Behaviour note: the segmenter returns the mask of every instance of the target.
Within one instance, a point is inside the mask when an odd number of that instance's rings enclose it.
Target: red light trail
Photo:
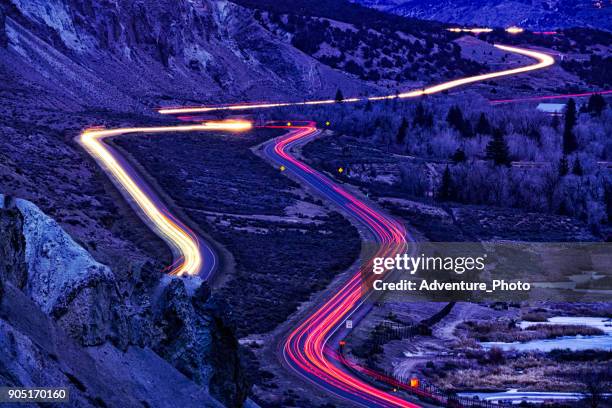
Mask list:
[[[362,280],[363,276],[374,276],[370,273],[372,265],[370,260],[358,271],[327,301],[307,319],[288,335],[283,348],[283,356],[289,365],[303,374],[310,380],[357,403],[367,406],[396,407],[418,407],[396,396],[380,390],[347,372],[335,349],[326,344],[334,337],[348,316],[355,312],[364,301],[363,293],[370,282]],[[315,136],[319,132],[313,123],[305,126],[285,127],[292,131],[264,147],[266,155],[322,194],[364,225],[371,231],[379,248],[375,256],[384,257],[405,252],[407,248],[407,233],[402,224],[361,201],[327,177],[294,158],[290,153],[291,148]]]

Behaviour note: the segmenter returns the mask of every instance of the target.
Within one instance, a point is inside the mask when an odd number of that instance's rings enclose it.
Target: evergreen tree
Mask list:
[[[575,135],[573,129],[569,128],[566,126],[563,133],[563,152],[566,156],[572,153],[577,150],[577,140]]]
[[[424,127],[431,129],[434,125],[434,120],[433,113],[431,112],[426,112],[426,114],[424,120]]]
[[[606,102],[603,96],[599,94],[595,94],[590,97],[588,102],[587,111],[596,116],[600,116],[603,111],[606,107]]]
[[[496,129],[493,133],[492,138],[486,147],[486,158],[494,161],[495,165],[510,165],[509,153],[509,149],[505,139],[503,133],[500,129]]]
[[[551,127],[556,130],[558,130],[560,125],[559,115],[554,115],[552,118],[551,123]]]
[[[413,120],[413,127],[415,127],[422,126],[425,114],[425,110],[423,105],[420,101],[415,110],[415,116]]]
[[[343,102],[344,101],[344,97],[342,92],[341,89],[337,89],[336,95],[335,97],[335,101],[339,103]]]
[[[447,166],[443,174],[440,186],[438,192],[437,196],[440,201],[451,201],[454,197],[454,189],[453,182],[449,167]]]
[[[469,121],[464,119],[463,114],[460,108],[456,105],[451,107],[447,115],[447,121],[451,127],[460,132],[462,136],[467,138],[473,136],[473,129],[471,124]]]
[[[558,209],[558,214],[561,215],[569,215],[569,212],[566,205],[565,201],[561,201],[561,202]]]
[[[565,116],[565,129],[569,128],[572,131],[577,121],[577,114],[576,105],[574,99],[569,99],[569,100],[566,107]]]
[[[563,152],[567,155],[573,152],[577,149],[577,141],[573,129],[576,123],[577,119],[576,105],[574,100],[570,99],[567,104],[565,115],[565,123],[563,137]]]
[[[464,151],[462,149],[458,148],[451,157],[451,160],[453,160],[453,162],[458,163],[464,162],[468,159],[467,158]]]
[[[422,103],[419,103],[416,108],[415,112],[415,116],[413,122],[413,127],[420,127],[429,128],[433,127],[433,115],[426,111]]]
[[[469,120],[464,120],[462,126],[460,130],[461,136],[465,138],[470,138],[474,136],[473,128],[472,125]]]
[[[539,129],[536,127],[532,127],[529,131],[528,136],[532,139],[537,141],[540,142],[541,138],[541,134]]]
[[[406,118],[402,118],[402,121],[399,128],[396,136],[396,140],[397,144],[402,145],[404,142],[406,137],[409,124]]]
[[[559,165],[559,176],[562,177],[567,175],[569,171],[569,164],[566,156],[564,155],[561,159]]]
[[[464,122],[463,115],[461,109],[457,106],[452,106],[449,111],[447,115],[447,121],[451,127],[459,131],[463,128]]]
[[[476,126],[476,133],[479,134],[483,135],[487,135],[491,134],[491,129],[490,124],[485,114],[486,113],[481,113],[478,122]]]
[[[573,174],[577,176],[581,176],[584,174],[583,169],[580,162],[578,158],[576,158],[573,165],[572,172]]]

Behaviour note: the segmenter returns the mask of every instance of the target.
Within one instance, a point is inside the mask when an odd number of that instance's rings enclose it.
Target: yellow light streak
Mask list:
[[[252,123],[244,121],[219,121],[217,122],[208,122],[196,125],[149,127],[131,127],[112,129],[95,129],[85,130],[79,137],[79,142],[86,150],[108,173],[132,199],[155,230],[180,256],[182,261],[171,273],[178,276],[199,274],[203,262],[197,239],[176,223],[161,210],[128,173],[102,141],[107,138],[126,134],[141,133],[145,134],[171,132],[212,131],[245,131],[252,128]]]
[[[496,44],[495,47],[505,51],[529,57],[538,61],[538,63],[522,67],[474,76],[454,80],[426,88],[398,94],[360,98],[348,98],[340,102],[332,99],[317,100],[302,102],[284,102],[276,103],[244,104],[217,106],[167,108],[159,109],[158,112],[162,114],[174,114],[197,113],[216,111],[226,111],[273,108],[296,106],[323,105],[341,103],[349,103],[365,101],[375,101],[410,98],[433,94],[441,92],[464,85],[490,79],[519,74],[537,70],[545,68],[554,64],[555,62],[554,58],[547,54],[535,51],[517,47]],[[484,28],[476,30],[489,30]]]
[[[530,65],[512,69],[485,74],[468,77],[455,80],[444,83],[420,90],[410,92],[399,95],[399,98],[409,98],[438,93],[460,86],[491,79],[496,78],[524,73],[541,69],[551,66],[555,63],[554,58],[549,55],[544,53],[521,48],[501,45],[495,45],[496,48],[506,51],[530,57],[539,61],[537,64]]]
[[[458,33],[463,32],[478,34],[484,33],[488,33],[493,31],[493,29],[489,28],[460,28],[457,27],[453,28],[448,28],[447,31]]]
[[[514,26],[510,26],[512,27],[508,27],[505,31],[511,34],[519,34],[524,32],[524,29]]]

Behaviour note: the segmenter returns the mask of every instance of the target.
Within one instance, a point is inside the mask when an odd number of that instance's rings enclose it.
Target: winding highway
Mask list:
[[[474,83],[497,78],[521,74],[538,70],[554,65],[555,61],[553,57],[545,53],[517,47],[495,44],[495,48],[507,52],[525,56],[539,61],[537,63],[512,69],[505,70],[463,78],[443,83],[429,87],[398,94],[360,98],[356,97],[342,100],[342,103],[351,103],[367,101],[378,101],[382,100],[415,98],[421,96],[434,94],[462,86]],[[177,107],[167,107],[158,109],[159,114],[179,114],[202,113],[218,111],[238,111],[296,106],[328,105],[338,103],[335,99],[327,99],[299,102],[246,103],[242,104],[211,106]]]
[[[350,317],[359,312],[359,317],[364,315],[364,310],[359,310],[365,303],[372,265],[367,261],[334,295],[288,335],[283,347],[283,356],[287,364],[313,382],[355,403],[370,407],[374,406],[389,407],[417,407],[394,395],[379,390],[373,386],[357,378],[347,370],[337,352],[338,341],[346,335],[347,329],[343,323]],[[368,228],[378,248],[375,257],[386,257],[405,252],[408,248],[408,235],[403,225],[397,221],[360,200],[329,178],[296,159],[291,153],[292,148],[307,142],[319,133],[314,123],[290,127],[287,134],[266,144],[264,150],[266,157],[280,165],[285,166],[286,170],[306,184],[312,187],[321,195]]]
[[[78,137],[78,141],[84,148],[98,163],[115,183],[128,201],[135,207],[142,218],[172,249],[175,261],[168,269],[168,274],[178,276],[187,275],[198,276],[203,279],[208,279],[214,271],[217,263],[214,251],[207,245],[201,245],[201,241],[193,231],[183,224],[166,209],[163,203],[126,160],[111,146],[103,142],[106,139],[128,134],[140,134],[209,131],[246,131],[252,128],[251,122],[235,121],[227,122],[209,122],[202,124],[194,125],[152,127],[141,127],[110,129],[96,128],[86,130]]]
[[[345,322],[349,318],[356,322],[368,313],[367,288],[371,275],[371,266],[366,262],[362,269],[353,274],[334,294],[287,336],[282,351],[282,356],[287,365],[312,382],[358,405],[369,407],[418,407],[396,395],[383,391],[356,377],[343,362],[337,350],[339,342],[347,333]],[[242,121],[226,122],[221,121],[196,125],[110,129],[89,129],[80,134],[79,141],[118,186],[128,200],[132,202],[142,218],[173,250],[176,261],[169,272],[174,275],[197,275],[204,279],[209,277],[215,266],[215,252],[167,211],[161,202],[117,151],[103,141],[107,138],[136,133],[142,134],[199,131],[245,131],[251,129],[251,123]],[[286,134],[271,141],[264,146],[264,153],[272,161],[285,167],[289,173],[314,189],[368,229],[378,248],[376,257],[391,256],[409,249],[410,236],[402,224],[356,197],[334,181],[295,158],[291,153],[293,148],[312,139],[319,131],[313,122],[290,127],[279,127],[289,130]],[[514,47],[495,45],[498,49],[536,59],[536,63],[522,67],[464,78],[396,95],[344,99],[342,103],[416,97],[437,93],[476,82],[543,69],[554,64],[554,59],[545,53]],[[193,107],[165,108],[158,110],[163,114],[180,114],[216,111],[238,111],[289,106],[306,106],[338,103],[334,100],[317,100],[307,102],[265,103]]]

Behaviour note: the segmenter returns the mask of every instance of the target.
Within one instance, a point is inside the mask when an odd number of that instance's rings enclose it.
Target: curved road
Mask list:
[[[407,92],[399,94],[359,98],[352,98],[344,99],[341,103],[350,103],[368,101],[376,101],[400,98],[399,99],[413,98],[438,93],[461,86],[492,79],[524,73],[539,70],[554,65],[555,61],[553,57],[545,53],[517,47],[495,44],[494,46],[500,50],[529,57],[538,61],[538,63],[521,67],[463,78],[443,83],[422,89]],[[333,99],[317,100],[302,102],[249,103],[229,105],[211,106],[181,107],[166,107],[157,110],[161,114],[178,114],[203,113],[217,111],[238,111],[254,109],[277,108],[281,107],[298,106],[324,105],[338,103]]]
[[[364,300],[365,288],[371,275],[367,272],[372,269],[367,263],[361,271],[355,274],[326,302],[289,334],[283,349],[283,355],[288,364],[309,380],[357,404],[369,407],[418,407],[394,395],[380,390],[352,375],[343,364],[334,346],[347,333],[342,324],[348,317],[357,320],[367,313],[368,307]],[[103,143],[103,139],[129,133],[159,133],[214,130],[243,131],[251,128],[250,122],[210,122],[199,125],[141,128],[101,129],[86,130],[79,138],[79,142],[93,156],[120,188],[128,200],[133,201],[141,216],[172,248],[177,259],[170,273],[176,275],[199,275],[205,280],[215,268],[214,252],[207,246],[201,244],[196,235],[168,213],[161,202],[115,150]],[[314,124],[310,123],[302,126],[292,127],[289,133],[265,145],[265,154],[272,160],[285,166],[288,170],[369,228],[378,246],[377,256],[389,256],[406,251],[410,238],[401,224],[356,198],[330,179],[291,156],[291,148],[314,137],[318,132]],[[516,47],[495,45],[498,49],[537,59],[537,63],[522,67],[464,78],[397,95],[345,99],[342,103],[416,97],[441,92],[457,87],[485,80],[539,70],[554,64],[554,59],[547,54]],[[305,102],[267,103],[159,109],[161,114],[182,114],[225,110],[229,111],[294,106],[333,104],[336,100],[320,100]]]
[[[357,378],[347,371],[336,350],[337,341],[347,333],[343,324],[347,318],[358,312],[363,315],[364,310],[359,310],[364,301],[371,269],[371,264],[367,263],[358,271],[325,303],[288,335],[283,348],[283,355],[287,363],[311,381],[353,402],[369,407],[375,406],[388,407],[413,407],[417,406],[388,393],[381,391]],[[360,200],[329,178],[296,159],[291,154],[292,148],[316,136],[319,132],[312,122],[306,125],[291,127],[289,133],[267,143],[264,148],[265,155],[279,165],[283,165],[292,174],[368,228],[372,235],[377,246],[376,257],[386,257],[405,252],[407,248],[408,235],[402,224],[387,215],[376,210]]]
[[[78,141],[106,172],[120,189],[124,196],[137,210],[139,214],[144,220],[172,249],[175,261],[168,269],[168,274],[179,276],[186,275],[197,275],[203,279],[208,279],[214,271],[217,263],[214,251],[207,245],[200,245],[200,240],[191,230],[170,214],[163,203],[122,156],[109,145],[104,143],[105,139],[122,135],[135,133],[142,134],[205,131],[245,131],[251,129],[251,123],[235,121],[233,122],[210,122],[199,125],[124,128],[112,129],[95,128],[86,130],[78,137]]]

